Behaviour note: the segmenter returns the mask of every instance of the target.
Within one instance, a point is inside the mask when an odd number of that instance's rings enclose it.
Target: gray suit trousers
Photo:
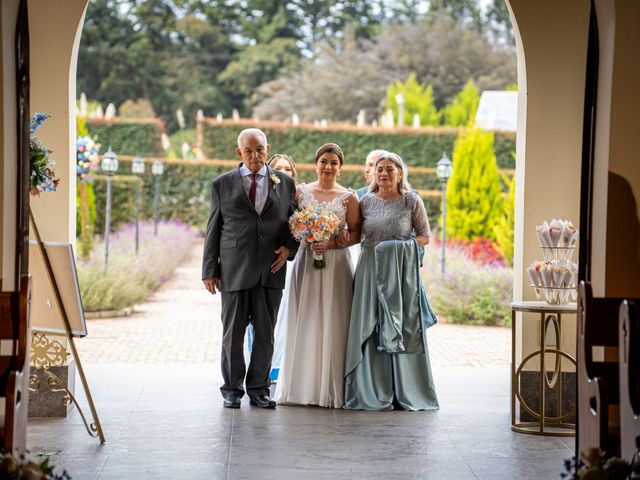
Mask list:
[[[263,394],[269,395],[271,362],[274,345],[274,330],[282,294],[282,289],[263,287],[259,282],[254,288],[221,293],[223,331],[221,365],[224,383],[220,391],[225,399],[234,394],[243,396],[245,392],[243,384],[246,376],[246,391],[250,397]],[[254,328],[254,338],[248,370],[245,365],[244,352],[244,341],[246,329],[250,322]]]

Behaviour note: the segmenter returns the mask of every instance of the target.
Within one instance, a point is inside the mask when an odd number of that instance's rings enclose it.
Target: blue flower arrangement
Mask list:
[[[55,161],[48,156],[52,151],[46,148],[35,135],[36,130],[51,116],[49,114],[36,112],[30,121],[30,168],[31,172],[30,177],[30,194],[33,196],[38,196],[43,192],[55,191],[60,180],[59,178],[55,178]]]
[[[76,171],[79,181],[84,182],[93,180],[92,173],[94,171],[98,168],[99,160],[99,153],[100,145],[95,143],[91,137],[85,135],[78,138],[76,144],[76,156],[77,158]]]

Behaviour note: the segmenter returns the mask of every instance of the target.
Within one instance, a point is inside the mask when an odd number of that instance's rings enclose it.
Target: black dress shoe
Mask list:
[[[231,396],[229,397],[224,399],[223,402],[223,406],[226,408],[232,408],[236,409],[240,408],[241,404],[241,402],[240,397],[236,396]]]
[[[250,397],[250,405],[262,408],[272,409],[276,407],[276,402],[267,395],[257,395]]]

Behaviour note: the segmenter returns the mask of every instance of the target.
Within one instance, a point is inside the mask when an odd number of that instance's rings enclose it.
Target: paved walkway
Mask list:
[[[84,364],[164,364],[187,363],[218,363],[219,359],[221,331],[220,312],[220,295],[212,296],[204,288],[200,280],[200,268],[202,245],[198,244],[193,250],[191,257],[184,265],[177,269],[176,276],[166,283],[145,303],[136,307],[133,315],[126,317],[94,319],[88,320],[88,336],[76,342]],[[510,359],[510,330],[502,327],[484,327],[448,324],[442,322],[428,331],[431,360],[434,366],[456,367],[461,366],[508,366]]]

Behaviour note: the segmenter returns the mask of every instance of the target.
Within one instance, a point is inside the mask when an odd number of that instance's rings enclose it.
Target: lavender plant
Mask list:
[[[105,272],[103,239],[95,242],[91,256],[85,260],[79,259],[77,266],[78,276],[85,311],[117,310],[143,302],[153,291],[170,278],[175,268],[188,258],[200,234],[189,225],[178,221],[160,222],[157,236],[155,236],[153,222],[143,221],[140,225],[140,237],[139,254],[135,256],[135,224],[127,224],[109,237],[109,265]]]
[[[441,254],[439,248],[427,247],[423,270],[423,279],[427,293],[436,313],[452,323],[483,325],[509,326],[511,317],[510,312],[510,304],[512,297],[513,274],[511,268],[498,265],[479,265],[469,258],[461,248],[448,248],[446,252],[446,266],[444,277],[440,270]]]

